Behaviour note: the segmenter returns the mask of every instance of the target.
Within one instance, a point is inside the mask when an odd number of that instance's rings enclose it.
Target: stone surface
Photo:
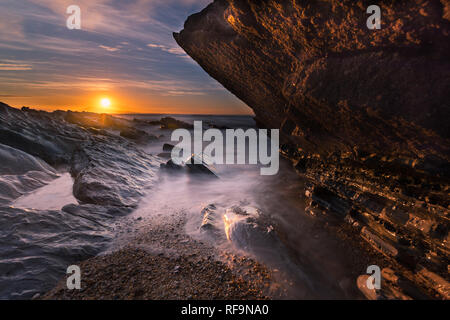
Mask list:
[[[37,166],[56,167],[60,166],[69,168],[74,181],[74,196],[83,203],[92,204],[110,205],[120,207],[127,211],[127,208],[136,206],[143,193],[143,189],[153,184],[158,166],[153,157],[139,149],[135,144],[117,135],[107,132],[103,135],[88,129],[95,128],[105,130],[130,130],[125,120],[106,115],[95,114],[86,112],[70,112],[56,111],[52,113],[25,108],[21,111],[0,103],[0,143],[16,149],[15,154],[25,161],[34,161],[34,166],[27,165],[27,172]]]
[[[315,217],[340,224],[349,222],[360,231],[363,240],[389,257],[399,273],[412,283],[426,289],[428,296],[446,298],[445,286],[417,275],[416,266],[420,263],[448,282],[449,248],[449,209],[450,153],[449,130],[450,108],[448,98],[450,90],[450,25],[449,0],[381,1],[382,17],[382,30],[369,30],[366,26],[368,1],[330,0],[316,2],[296,1],[216,0],[202,11],[189,17],[182,31],[174,34],[175,40],[206,72],[254,110],[258,126],[281,129],[281,153],[293,163],[297,172],[306,178],[310,186],[306,199],[309,212]],[[392,293],[388,297],[402,297],[402,292]]]
[[[112,238],[114,218],[131,212],[138,204],[147,188],[152,187],[157,178],[158,162],[134,143],[113,132],[119,128],[125,128],[127,122],[110,116],[58,111],[51,113],[25,108],[18,110],[0,102],[0,223],[3,227],[0,231],[0,299],[26,299],[50,289],[65,272],[68,265],[95,255],[106,249]],[[14,200],[51,182],[62,172],[70,171],[74,180],[73,193],[80,204],[69,204],[59,210],[23,209],[14,207]]]
[[[206,156],[193,154],[192,156],[187,159],[185,165],[188,170],[189,173],[194,174],[202,175],[206,177],[217,178],[219,178],[216,168],[204,158]]]

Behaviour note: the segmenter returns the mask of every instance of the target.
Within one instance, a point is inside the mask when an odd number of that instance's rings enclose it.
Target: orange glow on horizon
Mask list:
[[[119,114],[147,113],[166,114],[207,114],[234,115],[238,114],[243,115],[253,115],[252,110],[240,102],[239,108],[234,107],[230,107],[229,101],[216,101],[206,98],[185,96],[187,97],[172,97],[143,93],[131,94],[119,91],[114,93],[108,92],[91,92],[74,95],[58,94],[50,96],[46,95],[38,95],[23,97],[8,97],[0,98],[0,101],[16,108],[20,108],[24,106],[34,109],[48,111],[61,110],[82,111],[98,113]]]

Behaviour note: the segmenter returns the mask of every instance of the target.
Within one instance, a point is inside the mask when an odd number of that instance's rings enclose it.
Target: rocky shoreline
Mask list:
[[[142,151],[140,143],[159,139],[139,129],[140,126],[161,125],[161,131],[176,126],[188,127],[186,123],[167,117],[156,123],[142,123],[111,116],[84,112],[56,111],[51,113],[27,108],[16,109],[0,102],[0,141],[2,164],[0,215],[7,232],[0,235],[5,251],[0,267],[5,298],[9,296],[16,278],[32,279],[37,283],[31,287],[23,281],[24,288],[19,287],[12,297],[40,299],[263,299],[286,295],[272,279],[272,271],[250,258],[223,251],[187,235],[185,230],[186,218],[182,215],[162,220],[149,218],[137,234],[126,230],[124,239],[119,247],[110,248],[108,254],[97,256],[109,247],[119,232],[115,226],[116,219],[134,212],[145,191],[154,187],[159,177],[157,173],[165,160]],[[52,181],[62,172],[69,171],[74,181],[73,194],[79,203],[66,205],[60,210],[40,210],[15,208],[10,205],[11,201]],[[83,290],[67,291],[64,269],[75,263],[81,267]],[[37,256],[41,265],[33,265],[33,261],[28,262],[29,255]],[[28,177],[18,176],[11,187],[11,178],[24,173]],[[35,267],[39,269],[40,275],[34,280]],[[15,259],[17,268],[12,270],[11,259]],[[40,229],[43,224],[47,231],[43,237]],[[62,280],[51,290],[57,279]]]
[[[381,290],[368,290],[364,285],[367,275],[363,275],[350,284],[338,283],[336,287],[357,286],[367,299],[450,299],[450,220],[450,154],[448,93],[450,89],[450,28],[448,0],[401,2],[383,2],[383,28],[378,32],[365,28],[365,2],[328,0],[316,5],[288,0],[263,4],[254,0],[216,0],[201,12],[188,18],[182,31],[174,34],[175,41],[209,74],[254,110],[258,127],[280,129],[281,155],[290,161],[296,172],[306,183],[295,192],[304,201],[306,213],[322,227],[330,230],[350,248],[354,248],[353,260],[360,270],[367,263],[380,264],[384,281]],[[0,202],[4,203],[43,184],[36,181],[55,178],[54,168],[66,168],[74,179],[74,195],[81,204],[65,206],[61,211],[40,213],[45,221],[57,226],[55,217],[68,215],[73,225],[89,220],[83,237],[96,232],[108,235],[109,228],[102,225],[106,219],[129,214],[135,210],[146,189],[156,185],[162,158],[147,155],[136,145],[142,141],[159,139],[141,130],[138,126],[157,125],[163,130],[191,126],[166,117],[153,123],[122,120],[106,115],[57,111],[50,113],[24,108],[20,111],[0,103],[0,143],[4,145],[0,154],[6,160],[12,153],[21,155],[22,163],[37,172],[31,176],[18,171],[3,184]],[[144,231],[145,239],[132,239],[129,247],[81,263],[88,271],[87,282],[100,283],[98,293],[87,288],[85,292],[67,293],[60,285],[45,298],[162,298],[206,298],[215,292],[216,298],[283,298],[287,292],[264,290],[276,284],[265,268],[254,263],[256,280],[240,280],[240,268],[227,265],[229,259],[210,261],[218,253],[197,240],[172,238],[186,233],[172,230],[184,226],[183,218],[174,224]],[[3,217],[17,218],[14,227],[19,228],[27,217],[26,212],[17,208],[1,207]],[[182,273],[184,267],[203,282],[204,292],[187,278],[177,285],[175,269]],[[87,239],[78,253],[78,262],[101,252],[90,248]],[[288,235],[273,237],[266,231],[258,240],[289,244]],[[163,256],[148,249],[157,242],[179,255]],[[246,223],[233,225],[243,235],[254,221],[238,218]],[[199,251],[198,261],[187,256],[196,247]],[[162,267],[146,272],[145,263]],[[159,274],[158,279],[143,278],[149,272]],[[105,263],[114,263],[108,274],[104,272]],[[137,285],[124,286],[120,277]],[[3,266],[5,273],[15,273],[10,266]],[[226,287],[222,283],[216,274],[224,274]],[[158,291],[158,286],[169,288],[167,292]],[[8,258],[17,258],[11,248]],[[72,232],[73,226],[67,225],[65,231]],[[127,266],[134,270],[143,270],[135,275]],[[54,167],[49,169],[40,159]],[[117,291],[109,294],[108,286]]]
[[[450,108],[448,101],[450,68],[448,58],[450,51],[449,0],[383,2],[383,28],[378,32],[365,28],[365,1],[323,1],[320,5],[289,1],[263,3],[251,0],[217,0],[202,11],[189,17],[182,31],[174,34],[175,40],[205,71],[253,109],[260,127],[281,129],[283,142],[281,152],[308,182],[303,190],[297,191],[304,196],[308,212],[317,219],[351,227],[366,244],[389,260],[392,269],[385,271],[387,285],[374,294],[361,289],[368,299],[450,298],[449,267],[450,250],[449,237],[450,146],[448,126]]]
[[[111,224],[115,219],[131,212],[142,196],[144,189],[152,186],[156,180],[156,171],[159,166],[158,160],[139,149],[133,141],[120,136],[119,130],[124,130],[128,127],[125,122],[111,116],[88,113],[76,113],[57,111],[51,113],[27,108],[16,109],[0,102],[0,161],[9,165],[0,169],[0,220],[3,227],[0,231],[0,249],[2,253],[0,264],[0,297],[17,299],[30,298],[37,292],[50,288],[63,274],[70,262],[91,257],[103,251],[113,236]],[[58,210],[41,210],[30,208],[17,208],[12,205],[12,201],[50,183],[62,174],[71,172],[73,183],[73,194],[79,203],[69,204]],[[74,116],[78,118],[79,123],[73,123]]]
[[[135,233],[126,232],[125,245],[111,248],[108,253],[98,256],[102,247],[69,257],[69,262],[79,264],[83,272],[82,290],[68,290],[61,270],[52,275],[61,279],[57,286],[46,293],[33,294],[34,299],[282,299],[296,297],[296,282],[281,270],[267,266],[235,251],[215,248],[214,242],[206,242],[190,236],[186,233],[186,216],[175,212],[163,220],[152,217],[139,218],[140,230]],[[127,122],[114,124],[121,119],[103,115],[63,112],[47,113],[27,109],[19,110],[3,105],[2,130],[11,130],[11,122],[18,128],[12,133],[22,137],[5,141],[11,145],[4,150],[23,150],[37,155],[45,148],[54,159],[46,159],[56,167],[67,166],[75,179],[74,193],[81,203],[64,206],[60,212],[47,212],[56,225],[74,218],[82,220],[74,223],[71,232],[75,231],[75,224],[83,226],[83,233],[102,235],[111,233],[112,228],[107,221],[114,221],[114,217],[126,215],[134,211],[143,191],[134,181],[132,185],[122,184],[122,177],[134,175],[142,178],[142,186],[149,182],[155,183],[157,175],[150,171],[151,176],[135,170],[133,166],[122,166],[122,170],[128,170],[123,175],[113,176],[107,171],[116,169],[118,157],[110,157],[123,150],[133,157],[139,153],[145,161],[154,161],[150,167],[157,171],[158,164],[163,165],[165,160],[160,160],[140,151],[132,138],[124,138],[120,132],[127,129]],[[320,188],[310,182],[317,178],[309,176],[298,164],[296,170],[308,180],[303,197],[307,205],[306,210],[317,222],[317,228],[325,231],[343,243],[342,247],[353,267],[351,278],[343,279],[331,287],[330,298],[342,290],[348,293],[353,292],[349,297],[376,299],[413,299],[442,298],[447,294],[446,281],[442,276],[423,267],[414,272],[391,259],[388,253],[396,251],[396,247],[388,245],[348,214],[349,207],[344,198],[339,198],[327,188]],[[213,239],[229,238],[233,245],[248,253],[269,247],[277,253],[271,260],[283,260],[284,251],[292,245],[286,235],[270,233],[272,226],[264,223],[264,217],[253,207],[231,207],[225,211],[230,217],[236,215],[232,224],[217,228],[215,221],[220,220],[223,209],[210,204],[198,213],[203,219],[197,228],[205,234],[211,234]],[[375,263],[381,266],[384,280],[383,291],[368,290],[364,286],[364,276],[358,277],[367,264]],[[50,180],[55,176],[54,169],[43,162],[30,158],[30,168],[20,168],[47,171]],[[55,151],[69,146],[60,141],[70,141],[71,156],[62,151],[59,156]],[[2,207],[3,214],[23,215],[20,210]],[[49,140],[48,136],[52,126],[58,130],[58,137]],[[98,186],[112,178],[117,181],[108,181],[109,187],[118,185],[111,191]],[[27,148],[29,139],[40,148]],[[125,198],[119,196],[128,192],[130,186],[134,190]],[[325,288],[330,284],[317,282],[317,286]],[[93,225],[87,228],[82,225],[89,220]],[[309,265],[310,273],[319,266]],[[358,287],[361,292],[360,296],[354,293]],[[35,212],[36,220],[43,214]],[[360,233],[366,238],[360,241]],[[68,114],[70,122],[65,118]]]
[[[277,295],[281,297],[283,293],[277,288],[273,288],[272,271],[250,258],[223,253],[219,255],[219,251],[205,243],[194,239],[184,233],[185,217],[169,217],[163,222],[153,219],[145,220],[145,225],[135,238],[129,239],[128,244],[121,248],[115,249],[110,253],[89,259],[80,263],[83,281],[81,290],[67,290],[66,279],[62,279],[58,285],[38,299],[100,299],[105,300],[124,299],[187,300],[191,299],[202,300],[216,299],[214,300],[267,299]]]

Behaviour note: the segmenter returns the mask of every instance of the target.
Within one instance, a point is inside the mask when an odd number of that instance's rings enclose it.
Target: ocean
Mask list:
[[[4,200],[0,205],[0,275],[0,299],[24,299],[49,291],[64,275],[67,267],[90,257],[109,253],[131,243],[141,231],[147,217],[162,219],[175,219],[181,214],[188,218],[183,231],[190,237],[210,244],[220,251],[249,256],[277,271],[281,285],[288,284],[285,289],[288,298],[354,298],[358,296],[353,285],[354,269],[346,258],[346,252],[328,231],[318,226],[314,219],[305,212],[301,191],[304,190],[305,179],[297,175],[289,161],[281,158],[279,174],[271,176],[261,176],[260,165],[225,164],[213,166],[218,179],[211,179],[200,176],[158,169],[158,165],[167,161],[162,148],[165,143],[177,144],[170,139],[171,130],[164,130],[147,121],[157,121],[166,116],[191,124],[195,121],[201,121],[208,126],[219,128],[255,128],[255,122],[251,116],[146,115],[119,115],[141,130],[159,138],[140,143],[138,149],[158,164],[152,170],[155,182],[149,185],[127,181],[140,194],[138,204],[129,214],[119,215],[111,214],[111,209],[103,210],[101,205],[86,205],[75,198],[72,192],[74,181],[66,169],[45,168],[48,172],[40,176],[26,177],[26,173],[1,175],[0,194]],[[237,229],[234,219],[243,219],[232,212],[233,208],[256,208],[256,220]],[[204,232],[202,227],[205,223],[205,207],[212,206],[215,216],[208,222],[220,235],[216,237]],[[108,159],[113,166],[127,166],[127,162],[122,162],[118,159]],[[117,135],[116,130],[110,130],[111,134]],[[115,174],[115,170],[111,167],[110,174]]]

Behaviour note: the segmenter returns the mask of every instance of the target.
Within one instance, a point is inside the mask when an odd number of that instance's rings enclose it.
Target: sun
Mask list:
[[[107,108],[111,106],[111,102],[110,99],[106,98],[102,98],[100,102],[101,106],[105,108]]]

